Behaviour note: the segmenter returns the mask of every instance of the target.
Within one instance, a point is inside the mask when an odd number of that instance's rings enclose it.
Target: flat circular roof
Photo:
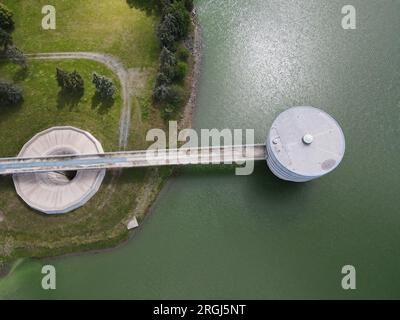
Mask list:
[[[278,116],[272,125],[267,142],[269,146],[269,151],[271,155],[284,171],[295,176],[309,177],[309,178],[322,176],[335,169],[339,164],[344,156],[345,148],[345,138],[342,130],[337,121],[324,111],[313,107],[305,106],[291,108],[285,111]]]
[[[36,210],[49,214],[59,214],[69,212],[83,205],[92,198],[99,188],[105,175],[105,170],[88,170],[83,171],[79,171],[71,175],[59,172],[18,174],[13,176],[15,187],[18,194],[29,206]],[[24,146],[17,157],[36,157],[52,155],[73,154],[91,154],[104,153],[102,146],[90,133],[73,127],[55,127],[44,131],[36,135],[28,142]]]

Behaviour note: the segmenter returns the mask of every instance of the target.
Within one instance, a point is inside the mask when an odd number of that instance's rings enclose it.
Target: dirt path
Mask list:
[[[59,59],[86,59],[100,62],[106,66],[118,76],[121,86],[121,92],[123,104],[121,112],[119,127],[119,145],[120,149],[126,149],[128,142],[130,125],[132,101],[132,96],[130,90],[130,81],[129,72],[124,67],[122,63],[118,58],[105,54],[93,52],[52,52],[49,53],[25,54],[30,59],[40,60]]]

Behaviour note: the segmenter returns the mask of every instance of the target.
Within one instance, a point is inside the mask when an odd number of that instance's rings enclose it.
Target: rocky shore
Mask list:
[[[185,45],[190,51],[192,55],[192,63],[191,74],[189,75],[190,91],[190,95],[188,100],[184,108],[181,120],[179,124],[180,129],[191,128],[193,124],[193,119],[196,106],[198,90],[199,83],[200,79],[202,58],[202,45],[203,47],[201,27],[199,25],[197,19],[196,12],[194,9],[192,16],[193,31],[185,41]]]

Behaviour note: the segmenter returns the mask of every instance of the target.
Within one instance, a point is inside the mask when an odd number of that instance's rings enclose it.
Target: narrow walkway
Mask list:
[[[89,155],[67,155],[46,157],[28,158],[4,158],[0,159],[0,175],[16,174],[38,172],[66,171],[85,170],[112,169],[175,165],[204,164],[228,164],[247,161],[265,160],[267,152],[265,145],[244,145],[238,146],[181,149],[161,150],[151,150],[119,152]]]

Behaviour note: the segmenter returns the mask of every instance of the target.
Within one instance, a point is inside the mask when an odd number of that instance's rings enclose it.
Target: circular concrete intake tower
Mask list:
[[[15,174],[13,178],[16,190],[18,194],[30,207],[47,214],[63,214],[82,206],[90,200],[99,189],[105,175],[105,170],[85,170],[74,172],[58,172]],[[36,157],[79,154],[92,154],[105,153],[100,143],[89,133],[73,127],[55,127],[44,131],[36,135],[28,142],[24,146],[17,157]]]
[[[343,132],[340,126],[335,119],[325,112],[316,108],[306,106],[304,107],[294,107],[287,110],[280,114],[273,123],[268,136],[266,144],[267,148],[267,163],[272,172],[278,177],[284,180],[296,182],[304,182],[319,178],[335,169],[340,163],[343,158],[345,150],[345,140]]]

